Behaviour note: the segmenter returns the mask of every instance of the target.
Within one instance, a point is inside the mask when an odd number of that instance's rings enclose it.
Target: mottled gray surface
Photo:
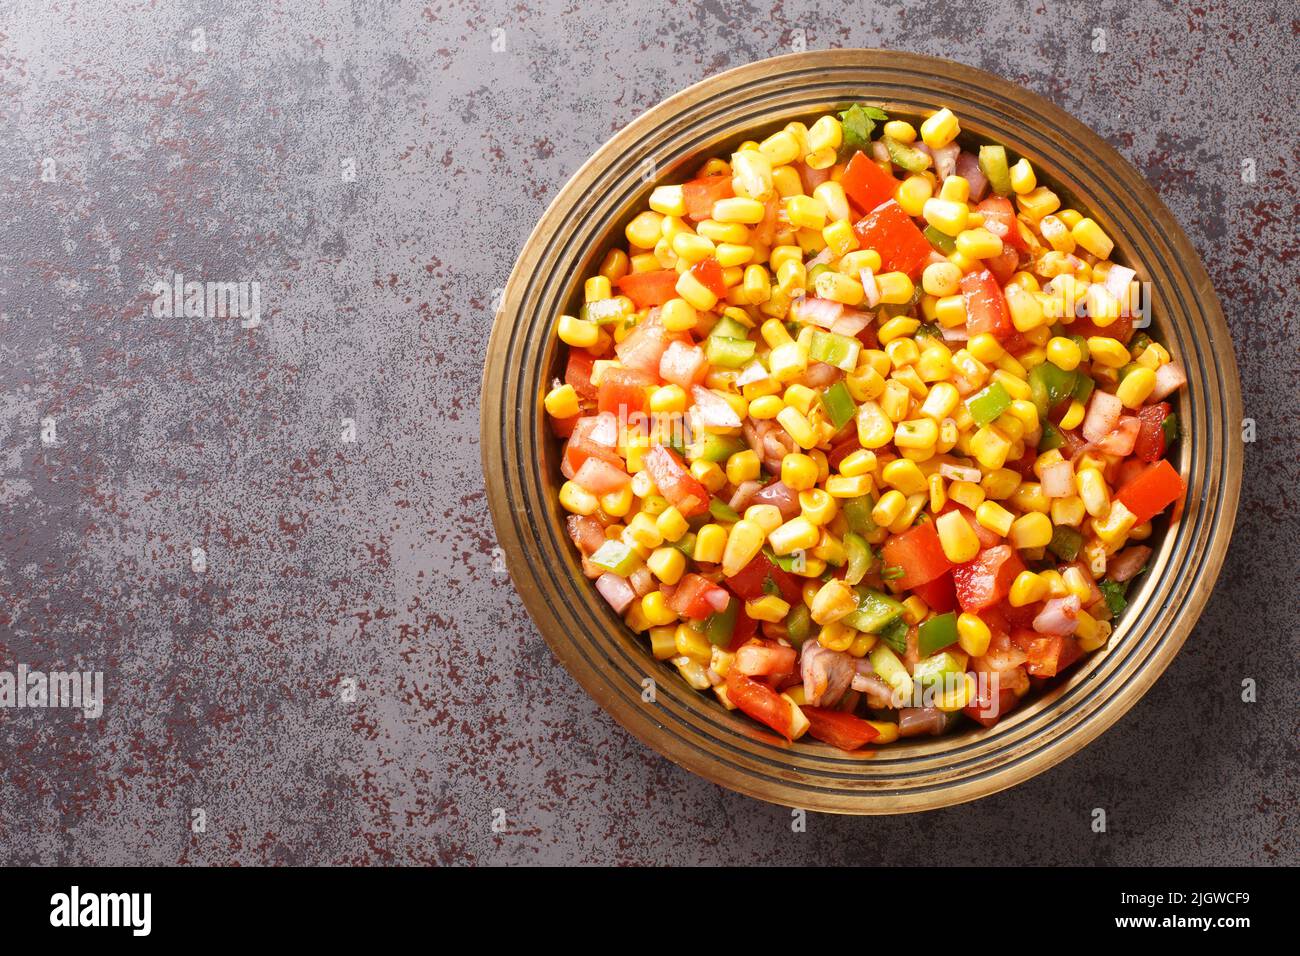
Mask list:
[[[0,463],[0,666],[103,669],[109,698],[98,722],[59,711],[0,711],[0,862],[385,863],[737,862],[1272,863],[1297,860],[1296,586],[1297,388],[1297,20],[1293,4],[1212,1],[1199,10],[1160,3],[997,2],[698,4],[181,2],[0,4]],[[1155,184],[1204,257],[1230,317],[1256,442],[1248,446],[1240,522],[1220,585],[1182,655],[1126,719],[1079,755],[1015,790],[966,806],[903,819],[810,817],[806,834],[791,833],[789,811],[719,790],[646,751],[593,705],[553,660],[495,562],[479,467],[477,390],[492,301],[532,224],[567,177],[610,134],[661,98],[719,70],[797,48],[880,45],[951,56],[1020,82],[1054,100],[1113,142]],[[195,279],[260,282],[262,320],[153,317],[151,285],[178,272]],[[1109,833],[1090,831],[1094,807],[1107,809]],[[1239,699],[1246,677],[1258,681],[1258,704]],[[1255,159],[1257,182],[1241,183],[1241,159]],[[193,547],[206,550],[207,571],[192,570]],[[504,808],[506,832],[493,832],[493,808]]]

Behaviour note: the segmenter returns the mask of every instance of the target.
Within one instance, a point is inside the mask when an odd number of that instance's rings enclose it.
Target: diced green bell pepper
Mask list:
[[[707,638],[713,645],[725,647],[730,644],[736,623],[740,601],[733,596],[724,611],[714,613],[706,619],[704,628]]]
[[[889,596],[865,587],[857,587],[857,609],[841,619],[845,625],[866,633],[878,633],[883,627],[902,615],[903,607],[900,602]]]
[[[894,690],[895,694],[904,699],[912,697],[913,680],[902,663],[889,647],[878,642],[869,653],[868,658],[875,672]]]
[[[739,368],[753,360],[756,350],[756,343],[748,339],[730,338],[710,335],[706,341],[706,357],[711,365],[729,368]]]
[[[924,236],[934,248],[946,255],[950,255],[956,251],[955,239],[932,226],[927,225],[923,232]]]
[[[1080,532],[1071,527],[1064,525],[1058,525],[1054,528],[1052,537],[1048,545],[1050,551],[1063,561],[1072,561],[1076,558],[1083,543],[1083,538]]]
[[[957,642],[958,638],[956,615],[952,611],[929,619],[921,623],[918,628],[918,649],[922,657],[927,657]]]
[[[865,495],[843,500],[841,504],[841,510],[850,531],[856,534],[866,536],[877,530],[877,526],[872,517],[875,501],[872,495]]]
[[[1028,381],[1033,401],[1039,413],[1040,419],[1045,419],[1050,411],[1064,398],[1071,396],[1077,385],[1078,375],[1073,371],[1065,371],[1050,362],[1044,362],[1033,367],[1029,372]]]
[[[1042,433],[1037,448],[1039,452],[1043,452],[1059,448],[1064,444],[1064,438],[1059,428],[1049,421],[1042,421],[1041,426]]]
[[[694,555],[694,547],[698,536],[693,532],[688,532],[676,541],[668,544],[682,553],[688,558],[693,559]]]
[[[1000,145],[982,145],[979,150],[978,159],[979,168],[988,180],[991,188],[995,194],[1005,197],[1010,196],[1012,192],[1009,164],[1005,148]]]
[[[899,654],[906,653],[908,627],[903,617],[898,617],[883,627],[878,636],[879,640],[883,642]]]
[[[727,503],[715,497],[711,499],[709,509],[712,516],[715,520],[729,522],[735,522],[740,520],[740,515]]]
[[[750,330],[738,321],[728,316],[721,316],[714,325],[709,334],[710,338],[720,338],[738,340],[746,340]]]
[[[930,157],[920,150],[899,141],[889,136],[882,136],[881,140],[887,149],[891,163],[909,172],[916,173],[922,172],[930,166]]]
[[[627,577],[636,568],[640,561],[638,554],[628,545],[621,541],[613,540],[607,540],[590,556],[591,563],[604,570],[622,577]]]
[[[847,568],[844,579],[845,583],[851,586],[857,585],[862,579],[870,568],[872,561],[872,556],[869,544],[859,535],[849,531],[843,538],[843,545],[846,557]]]
[[[932,655],[926,656],[917,662],[912,671],[912,677],[924,687],[929,686],[942,682],[950,675],[957,675],[965,673],[965,662],[956,653],[949,651],[945,651]]]
[[[809,357],[813,360],[829,364],[847,371],[852,369],[856,364],[861,345],[856,339],[819,329],[814,329],[809,346]]]
[[[1090,397],[1095,387],[1095,382],[1089,375],[1081,373],[1076,373],[1076,381],[1070,396],[1081,403],[1086,403]]]
[[[856,416],[857,407],[844,381],[839,381],[820,393],[821,404],[831,422],[837,431],[843,427]]]
[[[747,446],[737,438],[707,433],[698,444],[698,458],[705,461],[717,463],[724,462],[734,454],[744,450]]]
[[[1174,413],[1170,413],[1161,423],[1161,427],[1164,437],[1167,446],[1177,441],[1180,436],[1180,431],[1177,417]]]
[[[786,618],[785,625],[790,643],[799,648],[812,633],[812,621],[809,608],[804,603],[799,603],[792,608]]]
[[[993,382],[965,401],[973,420],[981,427],[988,425],[997,419],[1011,404],[1011,397],[999,382]]]

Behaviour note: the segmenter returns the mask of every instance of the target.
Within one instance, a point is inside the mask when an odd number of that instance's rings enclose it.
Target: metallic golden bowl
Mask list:
[[[1176,655],[1204,607],[1224,559],[1237,509],[1242,470],[1240,385],[1229,332],[1207,274],[1176,220],[1137,172],[1101,138],[1048,101],[998,77],[945,59],[881,50],[834,50],[790,55],[754,63],[702,81],[651,109],[610,139],[570,180],[537,224],[512,272],[488,347],[482,390],[481,442],[487,489],[497,534],[519,594],[554,652],[579,683],[628,730],[669,759],[719,784],[771,802],[817,810],[861,814],[911,812],[973,800],[1024,781],[1076,752],[1122,716],[1152,684]],[[948,736],[910,740],[869,753],[850,754],[813,741],[788,743],[686,685],[673,669],[652,659],[646,640],[627,629],[582,574],[557,501],[560,447],[548,430],[541,400],[563,363],[553,324],[580,303],[582,282],[658,183],[684,181],[704,158],[728,152],[740,142],[859,100],[881,105],[893,116],[915,118],[946,105],[959,115],[965,138],[997,142],[1030,159],[1039,177],[1071,205],[1092,215],[1116,242],[1115,260],[1133,266],[1154,288],[1153,333],[1189,371],[1177,412],[1185,434],[1173,453],[1190,490],[1180,516],[1157,536],[1155,552],[1107,649],[1088,657],[1056,685],[990,730],[974,728]]]

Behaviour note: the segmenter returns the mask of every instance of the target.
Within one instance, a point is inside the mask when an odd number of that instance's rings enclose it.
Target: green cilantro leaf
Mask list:
[[[844,150],[850,153],[855,150],[868,150],[870,146],[870,138],[877,121],[883,122],[888,120],[887,114],[879,108],[863,104],[855,104],[839,114],[843,129],[842,141]]]

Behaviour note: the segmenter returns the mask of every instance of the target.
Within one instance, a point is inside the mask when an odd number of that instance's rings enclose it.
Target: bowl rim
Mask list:
[[[629,732],[670,760],[722,786],[772,803],[839,813],[895,813],[937,808],[987,796],[1035,776],[1086,746],[1127,712],[1170,664],[1200,616],[1226,555],[1240,495],[1242,448],[1231,436],[1241,420],[1240,382],[1229,330],[1207,274],[1189,240],[1152,188],[1122,156],[1091,130],[1046,99],[992,74],[943,58],[879,49],[838,49],[789,54],[743,65],[697,82],[641,114],[602,145],[569,179],[532,230],[506,284],[487,348],[481,394],[480,441],[490,509],[507,567],[531,617],[562,664],[586,691]],[[1179,411],[1201,426],[1177,448],[1180,472],[1189,479],[1188,508],[1197,514],[1195,545],[1170,575],[1177,544],[1190,533],[1182,516],[1168,527],[1110,647],[990,731],[975,730],[882,750],[871,760],[828,752],[824,744],[779,745],[760,729],[729,726],[730,735],[750,741],[723,740],[718,728],[738,718],[703,714],[721,707],[688,687],[694,701],[673,693],[649,708],[635,701],[634,669],[613,656],[619,644],[640,643],[580,576],[579,606],[551,592],[565,585],[555,573],[572,575],[576,563],[564,535],[564,553],[555,552],[556,506],[539,518],[538,486],[554,476],[538,464],[554,457],[554,442],[536,427],[541,415],[537,375],[511,365],[520,354],[543,363],[554,318],[531,305],[545,292],[549,300],[568,301],[595,252],[604,250],[615,223],[664,175],[656,168],[638,184],[628,178],[638,163],[628,147],[658,133],[677,143],[673,169],[743,132],[742,120],[724,113],[713,128],[684,114],[710,104],[735,101],[735,109],[768,109],[762,98],[784,100],[783,115],[812,114],[788,97],[826,86],[825,103],[901,101],[875,92],[884,87],[938,107],[949,103],[957,90],[1007,122],[1041,121],[1074,150],[1091,154],[1096,174],[1065,179],[1067,197],[1077,181],[1110,177],[1137,200],[1136,209],[1116,214],[1092,192],[1079,188],[1083,208],[1106,225],[1146,222],[1162,234],[1164,254],[1140,257],[1145,272],[1182,270],[1173,286],[1185,308],[1167,313],[1162,342],[1177,334],[1192,386],[1213,368],[1221,406],[1212,413],[1209,392],[1181,394]],[[569,258],[573,274],[561,278],[546,256],[564,229],[576,233],[575,219],[598,220],[599,240]],[[1087,694],[1063,715],[1048,712],[1090,682],[1124,682],[1095,704]],[[1064,168],[1069,160],[1039,163],[1055,140],[1044,139],[1041,151],[1026,140],[1014,152],[1030,156],[1037,170]],[[1193,327],[1198,317],[1209,337],[1210,364],[1189,362],[1191,347],[1205,360]],[[599,630],[600,649],[578,647],[574,631]],[[919,782],[902,794],[888,773],[891,764],[909,765],[894,772]],[[658,679],[661,665],[638,646],[645,676]],[[1123,249],[1139,245],[1138,235],[1109,230]],[[968,126],[961,108],[953,109],[973,132],[995,123],[983,114]],[[691,132],[714,145],[688,151],[683,140]],[[804,86],[766,88],[795,74],[806,77]],[[624,197],[617,211],[601,204],[620,187]],[[1155,648],[1143,645],[1163,611]],[[906,74],[917,79],[901,84],[876,78]],[[829,95],[830,89],[862,86],[854,95]],[[600,669],[624,668],[622,685]],[[1014,138],[998,127],[999,140],[1012,148]],[[950,759],[962,749],[970,751],[959,764]],[[964,776],[943,779],[960,766]],[[1005,737],[1002,748],[985,745]],[[760,118],[750,131],[770,124]]]

